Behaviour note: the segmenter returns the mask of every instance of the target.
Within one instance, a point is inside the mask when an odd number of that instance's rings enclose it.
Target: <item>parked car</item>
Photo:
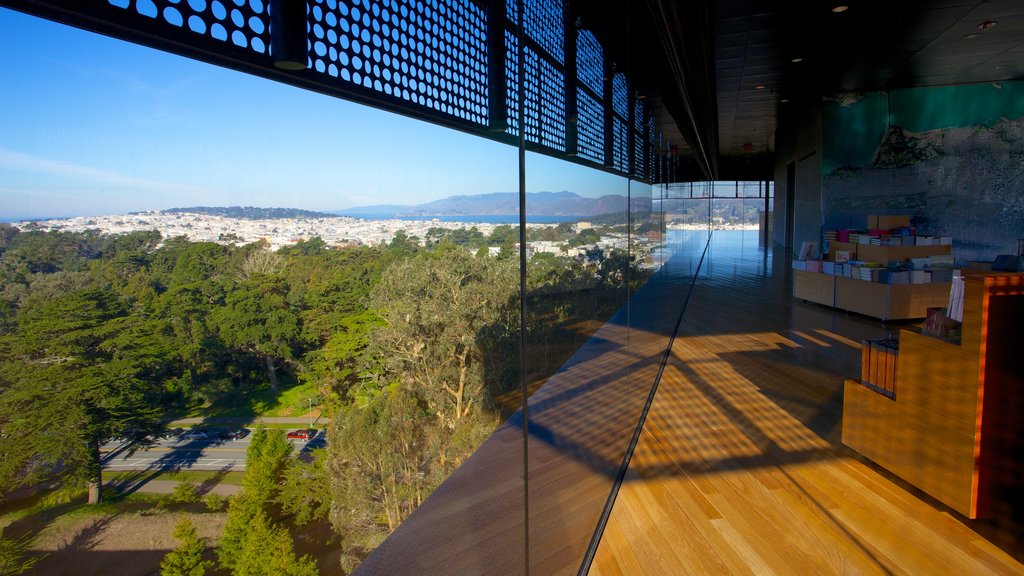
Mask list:
[[[251,432],[248,428],[241,428],[243,429],[234,430],[227,432],[227,439],[234,441],[241,440],[248,436]]]
[[[186,431],[182,428],[178,427],[179,428],[173,428],[165,430],[160,436],[160,438],[167,439],[176,437]]]
[[[198,430],[191,430],[183,433],[179,436],[179,441],[186,441],[205,440],[209,438],[209,435],[205,432]]]
[[[315,437],[317,432],[315,429],[298,429],[287,433],[287,438],[290,440],[297,440],[305,442]]]

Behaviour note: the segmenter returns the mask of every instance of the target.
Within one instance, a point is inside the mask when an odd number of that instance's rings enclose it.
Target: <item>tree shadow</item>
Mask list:
[[[230,472],[232,467],[227,466],[217,471],[214,475],[200,483],[197,488],[197,494],[200,496],[204,496],[212,491],[226,476]]]
[[[93,520],[90,524],[74,534],[70,541],[66,542],[58,548],[58,552],[84,552],[93,550],[98,543],[100,537],[104,531],[113,521],[114,516],[106,516]]]

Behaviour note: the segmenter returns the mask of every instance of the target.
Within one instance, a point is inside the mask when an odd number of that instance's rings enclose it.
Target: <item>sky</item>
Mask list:
[[[5,54],[0,104],[0,219],[87,216],[200,205],[213,206],[240,205],[287,207],[326,211],[376,204],[417,204],[454,195],[518,191],[517,151],[514,147],[409,118],[207,64],[0,8],[0,53]],[[587,197],[626,193],[626,179],[542,155],[529,154],[526,162],[528,191],[571,191]]]

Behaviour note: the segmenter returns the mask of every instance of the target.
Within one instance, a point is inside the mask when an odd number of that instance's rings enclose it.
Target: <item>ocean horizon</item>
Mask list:
[[[429,221],[436,220],[443,222],[478,223],[485,224],[517,224],[519,220],[519,215],[472,215],[464,216],[442,215],[399,215],[383,213],[368,213],[366,214],[340,214],[345,216],[367,220],[392,220],[415,221]],[[528,223],[548,224],[577,221],[585,218],[569,216],[532,216],[528,214],[526,219]]]

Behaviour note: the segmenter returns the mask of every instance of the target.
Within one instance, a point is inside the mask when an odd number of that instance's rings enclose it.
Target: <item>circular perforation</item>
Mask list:
[[[385,0],[373,2],[369,0],[312,0],[309,16],[310,34],[310,58],[314,70],[353,84],[479,124],[486,124],[488,119],[487,49],[485,12],[475,3],[455,0]]]
[[[269,14],[265,0],[107,0],[110,5],[159,21],[173,28],[187,29],[194,33],[224,41],[260,54],[267,54],[269,43]]]
[[[577,35],[577,73],[580,84],[590,90],[599,99],[603,99],[604,88],[603,51],[599,42],[592,32],[588,30],[580,30]]]
[[[515,34],[510,31],[505,31],[505,60],[506,82],[506,97],[507,133],[518,136],[519,132],[518,79],[518,40]]]
[[[577,112],[578,118],[577,147],[579,156],[596,162],[604,162],[604,119],[603,108],[600,102],[584,91],[580,90],[577,94]]]
[[[562,0],[524,0],[524,16],[525,22],[524,31],[532,39],[546,52],[560,64],[564,64],[564,17]]]

